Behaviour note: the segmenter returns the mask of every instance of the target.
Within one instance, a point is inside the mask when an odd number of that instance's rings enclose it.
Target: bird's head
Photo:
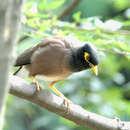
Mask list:
[[[71,59],[71,64],[73,71],[78,71],[76,72],[91,68],[96,75],[98,74],[98,67],[97,69],[98,61],[98,54],[95,47],[90,43],[85,43],[83,46],[77,49],[74,49],[73,51],[73,55]]]

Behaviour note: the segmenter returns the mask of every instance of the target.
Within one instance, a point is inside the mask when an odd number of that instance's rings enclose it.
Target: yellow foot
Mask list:
[[[67,104],[67,114],[71,113],[70,112],[70,104],[72,104],[72,102],[64,96],[62,97],[64,100],[64,104]]]
[[[37,91],[39,91],[43,89],[38,82],[33,76],[29,77],[32,79],[33,83],[35,83],[37,88]]]
[[[64,104],[67,104],[67,114],[71,113],[70,112],[70,104],[72,104],[72,102],[66,98],[63,94],[56,89],[53,85],[55,82],[52,82],[49,86],[50,89],[54,92],[60,97],[63,99],[64,99]]]

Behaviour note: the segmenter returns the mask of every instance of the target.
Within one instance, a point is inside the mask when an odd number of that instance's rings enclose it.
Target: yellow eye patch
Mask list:
[[[90,57],[90,54],[86,52],[84,54],[84,60],[85,58],[86,62],[89,62],[87,58],[89,55]]]
[[[90,57],[90,54],[86,52],[84,54],[84,60],[85,58],[86,62],[90,63],[89,62],[87,58],[89,55]]]
[[[88,61],[87,57],[91,55],[90,54],[86,52],[84,54],[84,58],[89,65],[92,69],[95,74],[98,75],[98,70],[97,66],[95,66],[91,63]]]

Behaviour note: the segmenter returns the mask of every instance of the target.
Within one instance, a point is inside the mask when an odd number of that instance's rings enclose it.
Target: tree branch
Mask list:
[[[69,12],[73,10],[73,7],[74,9],[77,4],[78,6],[78,3],[82,0],[75,0],[64,10],[58,17],[59,20],[62,20],[64,16],[68,14]]]
[[[42,108],[46,109],[51,112],[55,113],[65,118],[74,122],[79,125],[85,126],[91,128],[92,128],[95,130],[130,130],[130,122],[123,122],[118,119],[110,119],[90,112],[77,105],[73,104],[71,104],[70,114],[67,114],[67,107],[63,100],[59,97],[53,94],[46,90],[43,90],[39,92],[36,91],[36,87],[35,84],[30,83],[16,76],[10,76],[10,94],[14,94],[13,95],[27,100],[42,107]]]

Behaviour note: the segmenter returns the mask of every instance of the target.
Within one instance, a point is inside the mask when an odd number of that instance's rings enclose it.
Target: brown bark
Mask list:
[[[27,100],[42,107],[42,108],[46,109],[51,112],[58,114],[58,115],[63,117],[74,122],[78,125],[86,126],[95,130],[130,130],[130,122],[123,122],[118,119],[111,119],[89,112],[81,107],[77,105],[73,104],[71,104],[70,112],[71,113],[67,114],[67,107],[63,100],[60,97],[56,96],[48,91],[44,89],[43,91],[38,92],[36,91],[36,87],[34,84],[27,82],[20,78],[16,76],[11,76],[10,79],[10,93],[13,94],[13,95]]]

